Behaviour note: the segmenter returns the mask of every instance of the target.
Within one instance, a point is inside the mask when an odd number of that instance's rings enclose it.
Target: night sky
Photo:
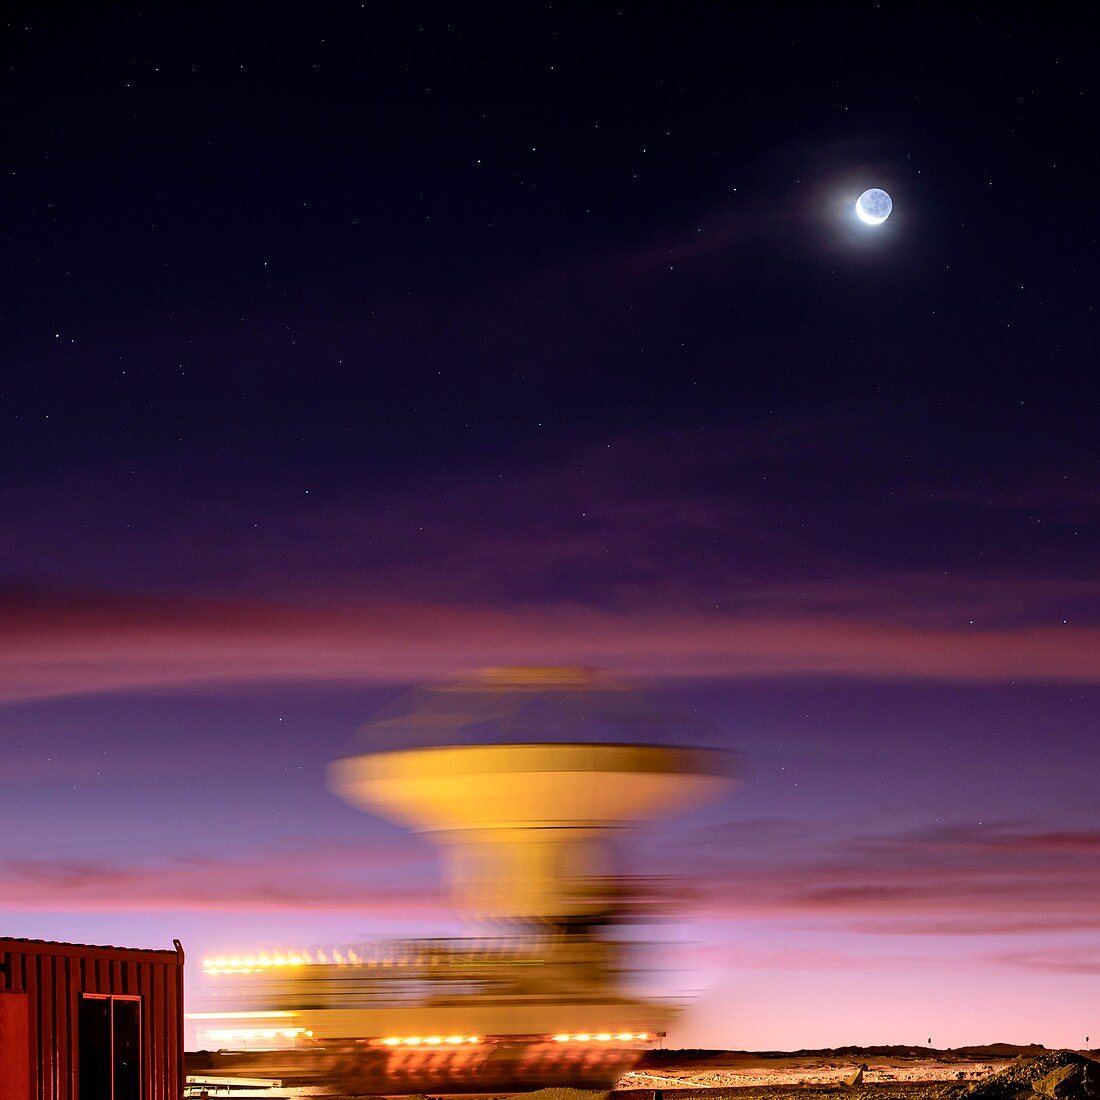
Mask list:
[[[1100,448],[1098,444],[1095,40],[1057,4],[1009,11],[938,5],[310,5],[22,6],[4,24],[0,468],[0,933],[160,947],[179,935],[194,962],[213,952],[461,930],[442,895],[434,852],[419,839],[351,808],[326,791],[324,770],[362,723],[412,685],[487,664],[580,663],[639,680],[741,757],[746,782],[724,802],[635,839],[637,869],[682,876],[684,905],[676,924],[651,928],[678,988],[703,990],[669,1044],[784,1049],[841,1043],[1030,1041],[1076,1046],[1100,1032],[1100,831],[1096,748],[1100,713]],[[854,198],[873,185],[891,192],[894,215],[875,229],[854,219]],[[192,1008],[202,999],[202,973],[190,966]]]

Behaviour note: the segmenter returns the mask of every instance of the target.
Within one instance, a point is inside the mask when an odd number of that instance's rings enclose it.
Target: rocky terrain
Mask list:
[[[1053,1100],[1100,1100],[1100,1062],[1073,1052],[1062,1050],[1047,1053],[1037,1057],[1020,1060],[987,1079],[962,1088],[952,1089],[950,1100]]]
[[[915,1047],[846,1048],[791,1052],[653,1051],[636,1070],[623,1078],[615,1095],[618,1100],[654,1100],[655,1094],[665,1094],[662,1100],[702,1100],[726,1094],[741,1100],[806,1100],[858,1093],[862,1100],[1100,1100],[1100,1063],[1087,1056],[1068,1051],[1049,1051],[1041,1047],[1016,1047],[1001,1045],[943,1050]]]

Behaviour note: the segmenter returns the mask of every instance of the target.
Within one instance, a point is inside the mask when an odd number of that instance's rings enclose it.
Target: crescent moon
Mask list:
[[[886,216],[874,216],[865,211],[861,203],[857,200],[855,207],[855,211],[860,220],[868,225],[877,225],[886,220]]]
[[[855,212],[858,218],[865,224],[872,226],[881,224],[889,217],[892,210],[892,203],[888,194],[880,189],[871,189],[861,194],[857,199],[855,205]],[[885,199],[885,213],[874,213],[868,209],[864,202],[868,196],[872,196],[877,200],[881,194]]]

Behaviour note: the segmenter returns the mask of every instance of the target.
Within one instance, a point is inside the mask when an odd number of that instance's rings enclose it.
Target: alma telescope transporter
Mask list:
[[[272,1074],[291,1080],[323,1080],[349,1094],[481,1091],[563,1085],[607,1088],[662,1036],[675,1011],[669,1003],[634,997],[625,989],[629,945],[615,932],[654,903],[644,884],[615,874],[615,843],[630,826],[712,800],[729,789],[733,776],[728,753],[615,738],[667,730],[667,723],[635,693],[584,668],[495,668],[452,683],[416,689],[363,728],[355,750],[329,766],[331,790],[358,808],[406,826],[438,845],[455,907],[496,935],[277,952],[205,960],[204,969],[215,983],[220,1011],[196,1014],[208,1026],[200,1038],[209,1049],[222,1048],[211,1067],[223,1073]]]

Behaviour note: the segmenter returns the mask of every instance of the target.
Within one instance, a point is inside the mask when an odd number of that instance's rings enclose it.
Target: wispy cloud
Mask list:
[[[796,919],[872,934],[983,936],[1100,930],[1100,881],[1094,871],[1100,848],[1100,832],[1084,830],[1042,830],[1000,825],[975,825],[884,835],[856,835],[795,845],[789,833],[764,833],[750,856],[734,845],[720,845],[709,851],[694,845],[686,856],[678,849],[675,866],[690,876],[700,911],[715,915]],[[686,873],[683,862],[693,854],[698,865]]]
[[[4,907],[10,910],[49,911],[221,910],[243,912],[280,910],[321,912],[352,910],[365,916],[426,916],[444,913],[447,905],[434,885],[411,882],[408,856],[403,854],[388,867],[378,859],[378,848],[316,841],[274,849],[245,851],[236,856],[199,855],[183,857],[113,860],[66,858],[9,859],[0,863],[4,887]]]
[[[985,630],[969,626],[933,629],[834,616],[804,617],[671,608],[621,611],[571,604],[512,608],[399,604],[298,606],[211,599],[86,598],[10,602],[0,612],[6,625],[0,641],[0,700],[8,701],[74,694],[205,683],[338,680],[402,682],[449,675],[473,665],[583,663],[630,675],[660,678],[719,678],[823,676],[896,680],[1100,682],[1100,629],[1068,625]]]
[[[847,409],[834,415],[714,429],[632,431],[563,451],[546,448],[450,471],[403,474],[399,487],[342,483],[291,493],[236,482],[196,497],[193,484],[168,471],[163,483],[130,488],[117,500],[111,490],[124,471],[84,472],[44,494],[38,486],[5,490],[1,501],[7,522],[0,534],[0,575],[24,590],[36,576],[47,590],[57,575],[109,590],[124,576],[133,588],[148,591],[230,592],[269,599],[488,604],[575,602],[605,607],[702,606],[788,615],[851,614],[918,625],[976,622],[979,627],[1100,622],[1100,586],[1087,568],[1067,568],[1066,554],[1088,563],[1088,508],[1078,507],[1079,535],[1067,547],[1040,522],[1021,527],[1015,515],[992,517],[982,499],[954,500],[965,488],[915,490],[853,456],[849,440],[873,437],[876,454],[907,446],[887,437],[871,409]]]
[[[836,948],[803,948],[787,946],[779,949],[767,944],[744,945],[736,943],[714,944],[696,944],[678,945],[669,951],[669,959],[677,965],[700,969],[722,968],[776,971],[789,970],[858,970],[879,971],[894,970],[900,967],[937,965],[925,954],[892,952],[888,954]],[[958,964],[944,958],[937,963],[942,966]]]
[[[1070,947],[1048,947],[1041,950],[1016,951],[993,953],[983,956],[987,961],[997,965],[1051,974],[1062,974],[1100,976],[1100,948],[1095,943]]]
[[[0,700],[239,680],[353,680],[394,682],[448,676],[465,667],[501,663],[590,663],[628,674],[668,678],[847,677],[899,680],[1100,682],[1100,584],[1088,575],[1061,572],[908,568],[893,550],[871,562],[851,556],[831,526],[915,531],[914,502],[874,488],[872,504],[838,495],[837,484],[849,484],[847,437],[876,430],[872,417],[857,410],[823,429],[820,419],[709,431],[629,433],[540,462],[412,479],[398,491],[341,489],[259,509],[263,523],[241,522],[241,507],[226,500],[195,502],[182,488],[174,510],[139,501],[149,520],[139,539],[119,539],[120,515],[109,522],[89,512],[79,480],[44,503],[41,492],[4,495],[14,522],[0,541],[0,566],[11,577],[32,558],[42,568],[42,584],[11,580],[0,593]],[[58,514],[77,516],[80,538],[59,538]],[[61,592],[49,580],[56,575],[82,578],[85,587]],[[112,590],[119,576],[131,577],[132,592]]]

